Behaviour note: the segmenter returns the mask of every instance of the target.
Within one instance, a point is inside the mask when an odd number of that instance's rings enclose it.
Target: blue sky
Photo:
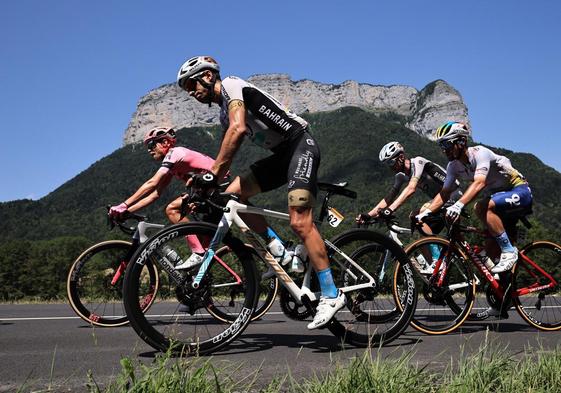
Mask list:
[[[561,170],[559,106],[561,100],[561,1],[383,1],[245,1],[237,2],[199,1],[133,1],[19,0],[0,2],[0,126],[2,153],[0,157],[0,201],[41,198],[122,145],[123,134],[139,98],[151,89],[174,80],[178,68],[187,57],[200,54],[210,54],[220,61],[223,75],[246,77],[254,74],[279,72],[291,74],[292,78],[338,83],[351,79],[366,83],[386,85],[403,84],[421,88],[435,79],[444,79],[460,91],[468,107],[475,139],[484,143],[535,154],[552,167]]]

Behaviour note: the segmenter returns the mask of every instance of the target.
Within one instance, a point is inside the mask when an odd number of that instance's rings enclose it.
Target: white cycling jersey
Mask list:
[[[239,100],[244,103],[246,110],[246,120],[247,134],[254,143],[267,149],[272,149],[284,142],[295,139],[309,126],[306,121],[289,110],[272,96],[250,83],[234,76],[223,79],[221,88],[222,98],[220,120],[223,128],[227,129],[229,125],[228,108],[232,101]]]
[[[524,176],[512,166],[510,160],[506,157],[495,153],[489,149],[483,146],[476,146],[467,148],[468,164],[464,164],[461,160],[455,160],[448,163],[446,174],[446,179],[443,187],[448,188],[458,179],[473,181],[475,176],[485,176],[485,187],[482,191],[487,195],[500,191],[505,191],[526,183]]]
[[[402,172],[398,172],[395,176],[393,188],[397,192],[413,178],[418,178],[417,188],[421,190],[432,199],[439,193],[443,186],[446,176],[446,172],[443,167],[420,156],[409,159],[410,161],[411,175],[409,176]],[[456,180],[452,189],[455,190],[459,188],[459,184]]]

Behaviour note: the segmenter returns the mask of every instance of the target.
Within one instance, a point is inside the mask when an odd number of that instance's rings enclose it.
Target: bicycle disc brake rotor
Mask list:
[[[444,295],[441,290],[438,289],[433,286],[424,285],[423,288],[423,296],[425,300],[431,304],[445,306],[446,304],[445,300]]]
[[[196,289],[192,288],[189,282],[182,286],[176,287],[176,296],[178,301],[187,307],[187,311],[190,315],[194,315],[197,310],[203,308],[211,302],[210,282],[206,279],[201,282],[200,286]]]
[[[302,304],[298,304],[294,298],[284,286],[280,288],[280,305],[281,309],[285,315],[294,320],[304,320],[310,316],[311,316],[311,313],[306,306]]]

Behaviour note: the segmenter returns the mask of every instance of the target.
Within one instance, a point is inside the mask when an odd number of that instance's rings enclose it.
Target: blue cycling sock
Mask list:
[[[439,246],[436,244],[429,244],[429,248],[432,256],[433,261],[437,261],[439,259],[440,255],[440,246]]]
[[[334,283],[331,268],[329,268],[316,272],[319,281],[321,290],[321,296],[329,298],[337,298],[337,289]]]
[[[501,249],[502,252],[513,252],[516,250],[515,249],[510,242],[510,241],[505,231],[503,233],[495,237],[496,240]]]

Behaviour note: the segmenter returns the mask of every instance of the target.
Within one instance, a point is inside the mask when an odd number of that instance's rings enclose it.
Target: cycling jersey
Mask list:
[[[418,178],[417,188],[418,188],[431,198],[434,198],[442,189],[446,176],[446,172],[443,167],[422,157],[418,156],[410,159],[410,169],[411,175],[409,176],[402,172],[398,172],[395,176],[395,179],[393,187],[395,193],[399,192],[403,186],[413,178]],[[459,184],[456,180],[452,189],[455,190],[459,188]]]
[[[190,173],[200,173],[204,171],[210,171],[214,163],[214,159],[201,153],[182,147],[175,147],[170,149],[163,160],[162,165],[157,172],[164,173],[171,172],[172,175],[186,182],[190,177]]]
[[[505,191],[510,190],[517,186],[526,184],[526,181],[522,174],[512,167],[510,160],[504,156],[496,154],[489,149],[483,146],[475,146],[467,148],[468,164],[464,164],[461,160],[455,160],[448,163],[446,173],[445,188],[449,188],[457,179],[464,179],[469,181],[473,181],[476,175],[485,177],[485,186],[482,191],[486,196],[499,191]]]
[[[250,83],[234,76],[230,76],[222,80],[221,92],[222,96],[220,119],[222,125],[225,130],[229,127],[228,107],[233,100],[243,101],[246,111],[246,125],[248,137],[256,144],[267,149],[272,149],[284,142],[296,139],[308,126],[307,122],[287,109],[273,97]]]

